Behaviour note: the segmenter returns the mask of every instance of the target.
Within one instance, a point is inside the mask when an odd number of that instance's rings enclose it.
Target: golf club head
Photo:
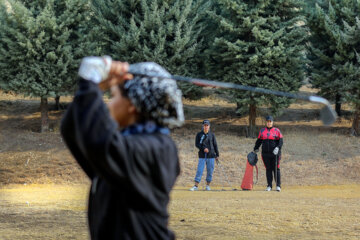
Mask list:
[[[325,105],[320,111],[320,118],[324,125],[328,126],[333,124],[336,120],[337,119],[337,115],[333,108],[329,105]]]
[[[321,109],[320,114],[320,118],[322,121],[324,125],[328,126],[332,124],[336,121],[337,115],[335,111],[332,108],[329,102],[324,98],[317,96],[310,96],[308,100],[312,102],[320,103],[326,105]]]

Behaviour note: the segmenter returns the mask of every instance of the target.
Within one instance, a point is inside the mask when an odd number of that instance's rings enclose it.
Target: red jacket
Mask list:
[[[262,154],[273,154],[273,152],[274,148],[278,147],[279,149],[279,156],[281,153],[281,148],[283,144],[283,136],[278,128],[273,128],[275,127],[269,128],[265,127],[260,130],[258,138],[255,144],[254,150],[260,149],[259,148],[261,144],[262,146]]]

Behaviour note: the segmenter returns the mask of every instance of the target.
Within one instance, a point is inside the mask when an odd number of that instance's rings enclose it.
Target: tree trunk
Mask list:
[[[357,104],[356,107],[354,115],[354,117],[351,130],[351,134],[355,136],[360,136],[360,104]]]
[[[55,110],[60,110],[60,96],[56,96],[55,99]]]
[[[41,110],[41,132],[47,132],[49,129],[48,112],[48,99],[44,97],[41,97],[40,112]]]
[[[341,96],[340,94],[336,94],[335,105],[335,110],[338,116],[341,116]]]
[[[249,126],[248,137],[252,137],[252,138],[256,137],[256,105],[252,104],[250,104],[249,109]]]

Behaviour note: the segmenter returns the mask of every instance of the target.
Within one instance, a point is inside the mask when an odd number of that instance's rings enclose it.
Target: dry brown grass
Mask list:
[[[300,132],[291,132],[284,135],[284,145],[281,163],[282,179],[283,185],[314,185],[333,184],[356,183],[360,183],[360,144],[359,139],[346,136],[339,136],[329,133],[320,133],[316,136]],[[225,171],[233,186],[237,186],[241,185],[242,176],[245,170],[247,155],[252,149],[256,140],[239,136],[220,133],[217,136],[221,157],[220,159]],[[178,181],[178,185],[185,186],[190,186],[193,182],[197,161],[197,152],[194,148],[193,138],[188,136],[182,141],[178,140],[178,144],[182,167],[182,174]],[[225,178],[220,168],[215,168],[213,184],[219,186],[223,185],[228,186]],[[258,164],[259,172],[259,185],[266,185],[265,173],[265,169],[260,159]]]
[[[247,116],[239,117],[234,114],[235,105],[217,97],[211,96],[198,101],[184,101],[186,117],[185,126],[172,132],[172,136],[178,145],[182,172],[178,179],[169,209],[171,214],[170,225],[181,239],[359,239],[360,231],[359,227],[360,139],[348,135],[351,121],[348,117],[341,118],[331,127],[323,127],[318,119],[318,105],[301,102],[293,103],[276,122],[284,136],[284,147],[281,165],[282,173],[283,191],[267,193],[262,191],[266,183],[264,165],[259,161],[259,181],[252,192],[230,191],[233,187],[239,190],[245,166],[247,153],[252,150],[256,139],[246,138]],[[63,111],[50,111],[50,128],[53,132],[38,134],[40,118],[38,99],[32,99],[6,94],[0,92],[0,187],[0,239],[86,239],[88,235],[86,223],[86,197],[89,182],[64,145],[58,131],[60,121]],[[200,130],[201,121],[205,118],[210,119],[212,123],[211,127],[216,135],[221,156],[221,163],[224,169],[216,168],[212,185],[215,190],[225,189],[229,191],[199,192],[192,193],[186,190],[192,185],[197,163],[197,151],[194,145],[195,134]],[[259,128],[265,124],[260,117],[256,120]],[[260,108],[260,113],[267,111]],[[72,98],[66,98],[67,103]]]
[[[184,190],[174,190],[170,207],[171,218],[170,225],[176,232],[178,239],[360,239],[360,227],[358,223],[360,215],[359,205],[360,195],[360,185],[349,185],[347,186],[295,187],[286,188],[281,193],[273,192],[265,192],[258,188],[251,192],[244,191],[196,192],[191,192]]]
[[[220,191],[219,187],[210,192],[203,191],[191,192],[184,188],[175,188],[171,194],[170,213],[170,228],[175,231],[178,239],[360,239],[360,227],[358,223],[360,216],[359,204],[360,198],[360,184],[355,185],[285,187],[281,193],[275,192],[264,192],[262,188],[257,187],[252,191]],[[0,190],[1,199],[0,204],[0,240],[25,239],[52,239],[56,240],[69,239],[88,239],[88,233],[86,219],[86,208],[88,185],[38,185],[8,185]]]
[[[43,185],[8,185],[0,190],[1,201],[0,202],[0,240],[29,239],[48,239],[61,240],[66,239],[71,240],[76,239],[81,240],[88,239],[87,221],[86,212],[86,203],[88,188],[86,185]]]

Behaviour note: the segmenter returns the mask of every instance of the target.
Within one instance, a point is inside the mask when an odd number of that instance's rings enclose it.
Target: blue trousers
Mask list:
[[[207,170],[206,180],[209,184],[212,180],[212,175],[214,170],[214,166],[215,158],[199,158],[196,175],[195,178],[195,182],[196,182],[200,183],[205,165]]]

